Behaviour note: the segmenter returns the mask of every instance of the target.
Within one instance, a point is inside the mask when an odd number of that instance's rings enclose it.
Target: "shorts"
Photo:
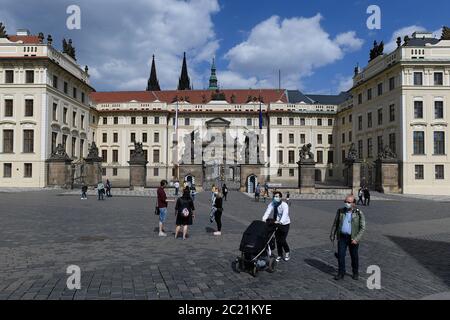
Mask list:
[[[167,210],[166,206],[165,208],[159,208],[159,221],[162,223],[164,223],[166,218]]]

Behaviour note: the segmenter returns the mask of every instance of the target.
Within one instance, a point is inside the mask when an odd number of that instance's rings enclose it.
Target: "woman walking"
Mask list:
[[[221,217],[222,219],[223,205],[223,197],[222,193],[217,190],[215,193],[215,198],[213,208],[215,209],[214,212],[214,218],[216,222],[217,226],[217,231],[213,233],[216,237],[221,235],[222,224]]]
[[[183,228],[183,240],[185,240],[187,235],[189,225],[192,225],[195,214],[194,211],[195,209],[193,201],[191,197],[190,191],[189,187],[186,187],[183,192],[183,195],[179,198],[177,200],[175,208],[176,222],[175,238],[177,240],[180,229]]]
[[[262,219],[264,221],[270,218],[274,220],[277,225],[277,230],[275,234],[276,243],[277,243],[278,256],[275,260],[280,261],[283,257],[283,249],[285,254],[284,257],[285,262],[290,260],[290,249],[288,245],[286,240],[289,230],[290,225],[289,208],[288,204],[282,200],[282,193],[277,190],[274,194],[272,202],[268,206],[268,207]]]

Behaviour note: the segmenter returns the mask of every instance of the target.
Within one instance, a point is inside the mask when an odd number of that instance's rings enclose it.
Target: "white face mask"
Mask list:
[[[279,197],[275,197],[273,198],[275,202],[280,202],[281,200],[281,198]]]
[[[350,203],[345,203],[345,208],[350,209],[352,208],[352,204]]]

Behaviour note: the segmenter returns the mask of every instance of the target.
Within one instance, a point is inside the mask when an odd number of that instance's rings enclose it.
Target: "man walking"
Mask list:
[[[168,200],[164,189],[166,188],[168,183],[165,179],[160,182],[160,186],[157,190],[157,202],[159,210],[159,236],[162,237],[166,237],[167,235],[164,231],[164,224],[167,214],[167,209],[168,201],[172,200]]]
[[[350,252],[353,275],[352,277],[355,281],[359,279],[359,268],[358,253],[359,243],[365,230],[365,218],[363,212],[356,207],[355,199],[353,195],[348,195],[345,199],[345,206],[337,211],[332,228],[330,236],[330,240],[334,242],[336,236],[338,240],[338,273],[334,279],[339,280],[343,279],[346,271],[345,266],[345,259],[347,247],[348,247]]]
[[[176,180],[174,184],[175,192],[175,196],[178,196],[179,192],[179,189],[180,185],[178,179],[177,182]]]
[[[370,192],[368,188],[366,186],[363,190],[364,198],[364,205],[366,206],[370,206]]]

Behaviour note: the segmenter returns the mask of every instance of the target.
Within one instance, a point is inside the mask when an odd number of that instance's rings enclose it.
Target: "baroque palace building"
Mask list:
[[[374,162],[387,145],[397,155],[400,166],[399,190],[405,193],[450,194],[450,163],[448,155],[448,105],[450,97],[450,42],[445,31],[441,40],[419,32],[399,43],[397,49],[384,55],[382,45],[375,45],[368,65],[363,70],[355,69],[354,85],[349,92],[336,95],[308,95],[296,90],[272,89],[221,89],[213,60],[208,90],[192,90],[185,54],[177,90],[160,90],[154,56],[146,91],[97,92],[90,86],[88,68],[83,69],[77,64],[74,46],[64,40],[62,52],[53,47],[51,35],[45,42],[43,33],[35,36],[24,30],[8,36],[0,24],[0,187],[44,187],[48,185],[46,162],[61,143],[75,167],[85,159],[90,146],[95,142],[102,160],[102,176],[109,179],[115,187],[130,187],[130,160],[137,143],[141,143],[147,161],[145,178],[147,187],[157,186],[160,180],[189,180],[200,186],[222,180],[232,187],[252,192],[256,184],[267,182],[279,188],[297,189],[299,152],[302,146],[310,143],[315,162],[315,179],[318,184],[341,185],[346,181],[346,157],[355,148],[362,164],[361,183],[374,187]]]

